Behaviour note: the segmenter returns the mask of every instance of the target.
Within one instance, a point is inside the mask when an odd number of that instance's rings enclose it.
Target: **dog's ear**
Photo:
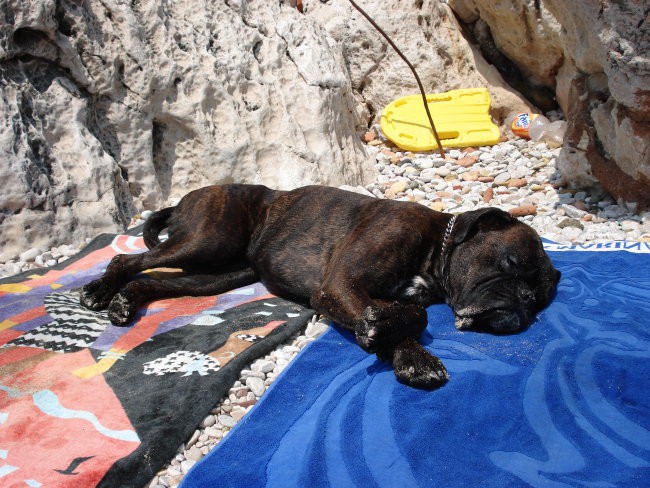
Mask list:
[[[459,244],[467,240],[480,231],[494,230],[505,226],[515,220],[509,213],[497,208],[484,208],[459,214],[453,228],[453,240],[454,244]]]

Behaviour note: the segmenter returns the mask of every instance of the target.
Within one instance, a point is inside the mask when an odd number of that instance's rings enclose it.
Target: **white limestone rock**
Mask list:
[[[123,228],[136,212],[168,205],[192,189],[215,183],[250,182],[286,189],[310,183],[359,185],[373,180],[375,172],[357,134],[362,126],[340,45],[315,20],[277,2],[209,2],[198,8],[194,2],[183,0],[163,5],[154,0],[127,2],[91,0],[81,3],[70,0],[5,0],[2,8],[10,22],[0,25],[0,84],[4,96],[0,100],[0,157],[5,162],[0,169],[3,190],[0,194],[0,258],[11,259],[21,247],[48,247]]]
[[[650,205],[650,113],[650,59],[647,54],[650,49],[650,26],[646,2],[631,0],[603,3],[598,9],[589,1],[546,0],[542,2],[527,0],[510,0],[498,2],[485,2],[477,0],[449,0],[449,5],[467,25],[484,22],[495,45],[508,59],[512,60],[532,84],[540,84],[555,90],[557,100],[570,126],[557,164],[564,182],[572,186],[591,187],[598,182],[615,197],[644,206]]]

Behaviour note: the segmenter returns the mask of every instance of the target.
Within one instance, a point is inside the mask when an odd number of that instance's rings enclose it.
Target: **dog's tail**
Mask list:
[[[167,227],[167,222],[175,207],[167,207],[152,214],[147,220],[144,225],[143,234],[143,238],[146,246],[151,249],[160,243],[159,235],[162,230]]]

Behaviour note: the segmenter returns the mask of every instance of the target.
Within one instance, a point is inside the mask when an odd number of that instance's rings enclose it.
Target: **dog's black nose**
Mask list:
[[[535,294],[533,290],[527,289],[520,289],[519,292],[519,297],[521,301],[521,303],[525,306],[527,306],[533,303],[535,299]]]
[[[487,322],[483,325],[491,332],[497,334],[511,334],[520,331],[524,325],[520,315],[515,311],[498,309],[490,312],[486,318]]]

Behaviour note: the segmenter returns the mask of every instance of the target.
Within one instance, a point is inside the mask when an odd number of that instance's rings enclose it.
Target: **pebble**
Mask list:
[[[524,178],[513,178],[508,181],[507,186],[509,188],[521,188],[527,185],[527,180]]]
[[[330,327],[326,321],[316,321],[309,324],[306,329],[305,334],[307,338],[313,338],[318,337],[324,333]]]
[[[431,181],[432,180],[437,178],[438,174],[437,175],[437,170],[433,168],[429,168],[431,169],[422,170],[420,174],[420,179],[424,182],[426,183]]]
[[[447,164],[448,161],[446,159],[440,158],[433,158],[432,161],[433,166],[437,168],[441,167]]]
[[[429,169],[433,167],[433,161],[430,159],[420,158],[415,161],[415,165],[422,170],[423,169]]]
[[[236,422],[238,422],[238,421],[245,416],[246,412],[245,410],[236,410],[231,413],[231,415],[232,419]]]
[[[519,179],[524,178],[530,174],[530,172],[528,168],[524,166],[520,165],[518,166],[517,166],[510,172],[511,178],[515,179]]]
[[[505,183],[511,179],[510,173],[506,172],[504,172],[497,174],[494,178],[494,183],[498,185],[504,184]]]
[[[494,154],[493,154],[489,152],[484,152],[479,156],[479,160],[482,161],[491,161],[495,158]]]
[[[480,173],[477,171],[470,171],[462,174],[461,179],[465,181],[476,181],[480,178]]]
[[[473,166],[479,159],[478,157],[474,156],[465,156],[460,159],[456,162],[459,166],[467,168]]]
[[[258,371],[262,373],[267,373],[273,371],[275,365],[272,361],[266,360],[259,360],[252,364],[253,370],[254,371]]]
[[[574,241],[578,239],[580,237],[582,229],[570,226],[562,229],[562,235],[569,239],[570,241]]]
[[[584,227],[580,220],[573,218],[568,218],[563,220],[558,224],[558,228],[563,229],[567,227],[573,227],[577,228],[581,230],[585,228]]]
[[[59,247],[59,249],[60,253],[65,257],[70,257],[74,255],[78,252],[78,249],[73,246],[65,245],[63,245]]]
[[[200,460],[203,456],[201,450],[196,446],[192,446],[191,448],[184,453],[186,460],[191,460],[196,461]],[[182,467],[182,463],[181,461],[181,465]]]
[[[509,212],[513,217],[521,217],[529,215],[534,215],[537,213],[537,209],[535,205],[523,205],[510,209]]]
[[[236,423],[236,422],[231,415],[222,414],[217,416],[218,423],[225,427],[232,428]]]
[[[195,465],[197,460],[189,459],[185,459],[187,460],[182,461],[180,465],[182,474],[187,474],[188,471]]]
[[[605,208],[604,211],[606,218],[610,218],[615,219],[622,216],[626,213],[626,209],[623,207],[619,205],[610,205]]]
[[[587,206],[584,202],[580,200],[576,200],[572,205],[574,207],[582,211],[586,211],[585,212],[588,210]]]
[[[209,427],[215,424],[216,423],[216,419],[214,415],[210,415],[204,419],[201,425],[201,427]]]
[[[636,231],[640,229],[640,227],[641,227],[639,223],[633,220],[622,220],[620,224],[623,231],[630,232]]]
[[[201,435],[201,431],[198,430],[194,432],[194,433],[190,439],[186,444],[186,449],[187,449],[193,446],[198,440]]]
[[[399,181],[394,183],[393,183],[386,192],[385,194],[386,198],[393,198],[398,194],[402,192],[406,189],[408,185],[406,181]]]
[[[41,250],[37,248],[32,248],[20,254],[19,257],[20,260],[26,262],[26,263],[34,261],[41,252]]]
[[[264,387],[263,380],[259,378],[255,377],[250,377],[246,379],[246,385],[257,397],[261,396],[264,391]]]
[[[209,438],[218,439],[222,438],[223,437],[223,433],[218,428],[212,427],[208,427],[205,431]]]

